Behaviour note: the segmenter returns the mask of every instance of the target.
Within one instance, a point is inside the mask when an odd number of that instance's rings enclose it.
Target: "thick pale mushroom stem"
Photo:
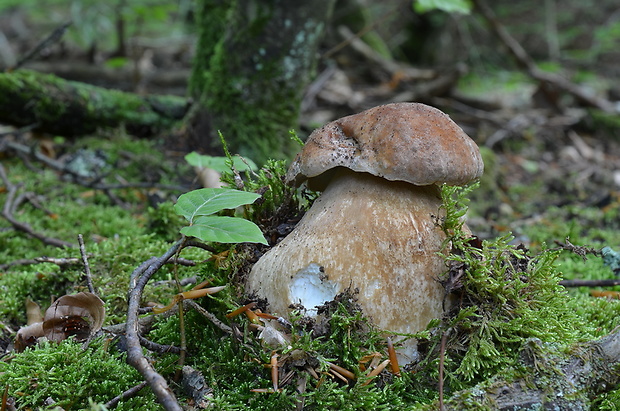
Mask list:
[[[248,291],[268,300],[271,312],[286,316],[289,304],[300,303],[310,310],[348,288],[359,291],[358,302],[367,316],[381,329],[403,333],[411,333],[423,330],[431,319],[441,317],[443,312],[444,289],[437,280],[446,270],[443,258],[438,255],[445,237],[435,218],[442,213],[439,189],[436,185],[416,186],[407,183],[391,181],[365,173],[358,173],[345,169],[339,169],[331,182],[290,235],[269,251],[255,264],[248,278]]]

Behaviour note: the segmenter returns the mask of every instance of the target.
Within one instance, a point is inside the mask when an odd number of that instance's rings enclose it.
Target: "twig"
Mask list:
[[[473,4],[487,22],[494,33],[507,48],[516,61],[520,68],[524,69],[530,77],[542,83],[549,83],[566,92],[572,95],[582,102],[592,107],[595,107],[609,113],[617,112],[614,104],[606,99],[593,95],[577,85],[555,74],[541,71],[536,65],[534,61],[523,48],[508,32],[505,28],[498,20],[494,13],[483,0],[473,0]]]
[[[78,234],[78,241],[81,255],[84,266],[85,274],[85,278],[89,291],[94,294],[97,294],[93,284],[92,279],[90,268],[82,234]]]
[[[204,250],[212,253],[215,254],[218,252],[215,248],[209,245],[193,239],[190,239],[186,241],[185,246],[188,247],[193,247],[200,248]]]
[[[178,365],[174,380],[178,382],[182,376],[182,371],[186,357],[187,349],[184,308],[183,304],[178,304],[179,325],[180,343],[179,358],[177,363]],[[175,282],[179,293],[183,291],[178,274],[178,265],[174,263],[173,269]],[[178,249],[173,259],[177,261],[180,257],[180,252],[187,239],[187,237],[183,234],[181,246]]]
[[[442,411],[444,410],[444,402],[443,404],[444,396],[444,364],[445,358],[446,344],[448,335],[447,331],[442,334],[440,349],[439,370],[439,410]]]
[[[14,67],[11,68],[11,70],[16,70],[28,61],[32,59],[44,49],[52,45],[60,40],[64,34],[67,29],[73,22],[69,21],[57,28],[48,36],[42,41],[38,44],[16,63]]]
[[[174,394],[163,377],[157,372],[143,354],[138,333],[139,323],[138,310],[143,291],[150,278],[173,256],[174,256],[181,246],[183,242],[179,241],[172,246],[165,254],[158,258],[152,258],[147,261],[150,263],[140,265],[132,274],[132,278],[137,279],[135,285],[130,291],[129,295],[127,321],[126,335],[127,347],[127,361],[141,373],[155,394],[161,405],[167,410],[178,411],[182,410]]]
[[[120,401],[135,397],[147,384],[146,380],[120,394],[119,396],[115,397],[106,403],[105,406],[108,409],[116,407]]]
[[[141,345],[150,351],[155,352],[162,354],[167,353],[173,353],[178,354],[181,352],[181,348],[171,345],[165,345],[159,344],[147,339],[144,337],[139,335],[139,338]]]
[[[608,287],[620,285],[620,279],[606,279],[602,280],[563,280],[558,283],[565,287]]]
[[[197,311],[202,315],[212,322],[212,323],[223,331],[229,334],[232,334],[232,328],[227,325],[223,323],[214,315],[205,309],[195,302],[191,300],[184,300],[183,303],[191,307]]]
[[[10,183],[6,174],[4,167],[0,164],[0,177],[3,181],[7,190],[7,197],[1,214],[16,230],[21,231],[41,241],[46,244],[61,248],[66,247],[74,248],[75,244],[58,239],[46,236],[33,230],[29,224],[21,222],[14,218],[11,210],[17,193],[18,187]]]
[[[560,247],[556,248],[559,250],[564,250],[569,251],[578,255],[585,261],[587,260],[587,254],[597,255],[601,255],[601,251],[596,249],[585,246],[577,246],[571,243],[568,237],[565,240],[566,243],[563,243],[557,240],[553,241]]]
[[[55,264],[61,268],[63,268],[75,265],[80,264],[80,260],[77,258],[56,258],[44,256],[42,257],[37,257],[33,259],[20,259],[4,264],[0,264],[0,270],[4,270],[12,266],[21,265],[31,265],[44,263],[48,263]]]

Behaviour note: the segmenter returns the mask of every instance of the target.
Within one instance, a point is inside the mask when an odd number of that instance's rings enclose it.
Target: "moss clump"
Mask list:
[[[104,403],[141,382],[142,378],[139,373],[125,362],[124,354],[119,353],[107,340],[100,339],[95,341],[87,348],[83,349],[81,344],[70,341],[59,343],[45,343],[16,355],[13,359],[0,363],[0,384],[8,387],[9,396],[15,399],[17,408],[22,409],[32,408],[42,409],[45,399],[50,398],[55,401],[54,407],[59,406],[65,409],[90,409],[89,401]],[[137,397],[118,404],[116,410],[159,409],[154,396],[150,391],[145,389]]]
[[[462,218],[467,208],[465,195],[469,189],[445,187],[443,191],[444,202],[447,214],[443,224],[453,249],[447,259],[449,266],[448,277],[445,281],[448,288],[457,292],[458,302],[451,317],[446,319],[434,341],[446,332],[449,337],[446,348],[446,385],[449,390],[459,390],[484,380],[516,364],[523,343],[530,338],[536,338],[546,343],[568,343],[591,338],[594,330],[584,322],[570,305],[571,297],[559,283],[561,276],[554,263],[559,251],[545,250],[534,256],[523,245],[512,245],[512,236],[505,236],[489,241],[480,241],[463,231]]]

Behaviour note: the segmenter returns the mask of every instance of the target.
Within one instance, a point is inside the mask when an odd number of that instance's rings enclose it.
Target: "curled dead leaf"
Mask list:
[[[87,292],[82,292],[74,295],[66,295],[58,299],[47,309],[44,318],[41,314],[39,306],[34,302],[28,299],[26,302],[28,322],[27,326],[21,327],[17,333],[15,343],[15,351],[21,352],[30,346],[34,345],[40,337],[45,337],[51,341],[61,341],[73,335],[77,341],[83,341],[101,329],[105,316],[104,302],[94,294]]]
[[[22,352],[28,347],[32,346],[36,343],[38,338],[44,335],[42,322],[38,322],[20,328],[17,333],[14,345],[16,352]]]
[[[84,340],[101,329],[105,316],[105,310],[103,301],[97,295],[87,292],[81,292],[74,295],[66,295],[58,299],[47,309],[43,323],[43,327],[44,335],[51,341],[61,341],[73,335],[79,342]]]
[[[29,298],[26,298],[26,305],[27,325],[30,325],[43,322],[43,317],[40,306]]]

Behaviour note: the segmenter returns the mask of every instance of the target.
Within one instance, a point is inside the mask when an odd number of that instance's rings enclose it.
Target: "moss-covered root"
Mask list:
[[[614,389],[620,382],[620,375],[617,371],[620,366],[620,331],[600,339],[580,346],[569,353],[559,352],[552,347],[542,344],[538,339],[529,339],[525,344],[521,356],[520,366],[512,372],[513,379],[500,379],[496,377],[490,381],[457,393],[445,404],[447,410],[482,409],[542,409],[583,410],[590,409],[590,404],[596,396]]]

